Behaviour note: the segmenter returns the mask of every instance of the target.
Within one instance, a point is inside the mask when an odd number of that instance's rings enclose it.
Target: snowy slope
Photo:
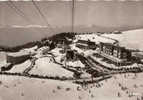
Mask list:
[[[0,99],[3,100],[142,100],[136,98],[141,98],[142,95],[143,97],[143,82],[142,84],[143,79],[143,75],[142,73],[135,75],[133,74],[127,74],[117,75],[112,78],[103,81],[98,84],[99,83],[92,84],[87,86],[87,88],[81,88],[83,87],[77,85],[70,82],[66,82],[53,80],[45,80],[30,78],[31,79],[28,78],[16,76],[17,77],[9,76],[1,76],[0,82],[1,80],[2,82],[2,84],[0,86]],[[120,96],[118,96],[118,93],[120,93]],[[122,89],[125,88],[124,90]],[[100,88],[99,86],[100,84]]]
[[[124,46],[128,48],[134,49],[138,49],[143,50],[143,29],[136,29],[138,30],[133,30],[125,31],[121,34],[104,34],[103,36],[109,37],[115,39],[119,40],[119,44],[122,46]]]
[[[84,40],[88,41],[89,40],[98,44],[98,43],[103,42],[110,43],[114,43],[115,41],[107,38],[101,37],[102,36],[95,34],[97,33],[92,33],[94,34],[88,34],[76,35],[76,38],[75,42],[78,40]]]
[[[67,66],[78,67],[84,68],[86,66],[82,63],[81,62],[80,60],[75,60],[77,61],[66,61],[66,64]]]
[[[57,61],[56,62],[64,64],[63,63],[62,61],[61,63],[62,58],[63,60],[65,56],[65,53],[61,54],[63,53],[60,53],[60,50],[62,50],[62,48],[56,48],[50,51],[50,53],[52,53],[55,57],[53,58]]]
[[[17,52],[9,52],[5,53],[5,52],[0,53],[0,59],[1,57],[0,66],[1,67],[7,64],[6,61],[6,55],[11,55],[9,56],[17,57],[30,54],[32,53],[36,54],[32,57],[36,58],[35,57],[37,58],[35,65],[36,64],[32,70],[31,69],[30,74],[40,75],[47,76],[51,76],[56,77],[54,76],[64,77],[62,76],[69,77],[73,77],[73,72],[71,72],[63,68],[62,67],[61,65],[57,64],[53,61],[53,57],[52,56],[54,55],[54,60],[55,58],[56,62],[59,62],[59,64],[61,60],[65,55],[66,54],[61,54],[60,51],[61,50],[63,49],[56,48],[51,51],[51,52],[53,55],[43,54],[44,51],[48,51],[49,49],[49,47],[44,46],[40,48],[36,48],[38,47],[37,46],[30,48],[26,48],[21,50]],[[17,72],[22,73],[26,68],[30,67],[31,63],[31,61],[29,60],[26,61],[20,64],[14,65],[11,70],[7,71],[13,73]],[[45,56],[47,57],[44,57]]]
[[[22,50],[20,51],[23,52],[21,51],[25,52],[23,51],[28,52],[35,52],[35,51],[38,47],[39,46],[35,46],[30,48],[26,48]]]
[[[31,65],[31,61],[29,60],[26,61],[20,64],[14,65],[11,70],[10,70],[6,72],[17,73],[21,73],[27,68]]]
[[[36,61],[36,65],[34,67],[30,72],[32,74],[36,74],[46,76],[44,75],[51,76],[57,76],[62,77],[63,76],[68,77],[72,77],[73,75],[73,73],[69,71],[62,68],[61,65],[56,64],[51,61],[53,60],[48,57],[43,57],[45,58],[40,58]]]
[[[15,57],[17,57],[25,55],[29,55],[30,53],[26,51],[20,51],[18,52],[8,52],[7,55]]]
[[[6,53],[4,52],[0,52],[0,68],[5,65],[6,65]]]
[[[37,50],[38,46],[33,46],[35,47],[21,49],[20,51],[16,52],[7,52],[7,55],[15,57],[23,56],[24,55],[28,55],[32,53],[36,53],[36,48]]]

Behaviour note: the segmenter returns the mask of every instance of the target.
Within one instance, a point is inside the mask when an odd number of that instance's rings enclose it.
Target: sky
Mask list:
[[[15,45],[19,45],[30,41],[39,39],[45,36],[49,36],[53,34],[55,34],[61,31],[71,31],[72,17],[71,18],[72,12],[72,2],[70,1],[40,1],[36,2],[46,19],[52,28],[48,27],[45,21],[41,16],[31,1],[16,1],[12,3],[18,8],[18,10],[14,8],[13,7],[11,3],[6,1],[4,2],[0,1],[0,45],[7,45],[11,46]],[[100,0],[96,1],[76,1],[74,11],[75,11],[74,16],[74,25],[75,31],[83,32],[84,31],[103,31],[124,30],[139,28],[143,28],[143,1],[126,1],[128,0],[122,1],[117,0],[111,1],[105,1]],[[53,28],[54,32],[51,32]]]

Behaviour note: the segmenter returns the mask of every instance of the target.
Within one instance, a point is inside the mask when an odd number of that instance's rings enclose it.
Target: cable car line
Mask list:
[[[19,9],[13,2],[14,1],[9,0],[6,2],[9,7],[11,8],[20,16],[27,22],[30,24],[33,22]]]
[[[35,7],[43,19],[46,24],[51,30],[54,34],[55,33],[53,28],[52,28],[44,14],[43,14],[41,10],[34,0],[32,0],[32,2]]]

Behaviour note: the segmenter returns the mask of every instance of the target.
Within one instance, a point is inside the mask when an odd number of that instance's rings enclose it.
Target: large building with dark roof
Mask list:
[[[101,55],[110,60],[119,64],[122,64],[127,62],[131,60],[131,55],[132,57],[131,52],[130,50],[129,50],[124,47],[119,46],[111,44],[112,43],[105,43],[101,42],[99,47],[100,49],[99,50]]]
[[[84,40],[78,40],[76,43],[76,47],[83,49],[96,49],[96,47],[97,47],[95,42],[88,41]]]

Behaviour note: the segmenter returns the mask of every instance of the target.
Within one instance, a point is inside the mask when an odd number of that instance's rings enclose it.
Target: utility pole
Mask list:
[[[72,32],[74,32],[74,25],[75,13],[75,0],[72,0],[72,27],[71,25],[72,29]]]

